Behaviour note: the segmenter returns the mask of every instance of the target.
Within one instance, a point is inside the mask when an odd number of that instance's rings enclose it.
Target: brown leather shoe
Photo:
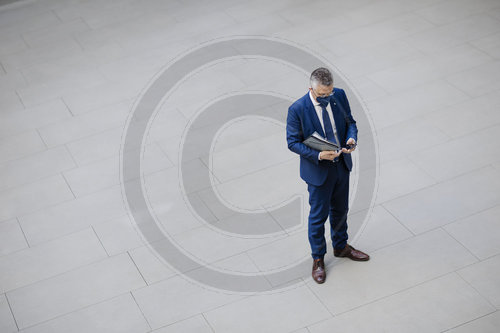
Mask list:
[[[325,283],[324,282],[326,278],[326,272],[323,259],[314,259],[313,263],[312,272],[312,276],[313,280],[319,284]]]
[[[340,250],[334,250],[334,256],[337,257],[346,257],[352,259],[350,260],[359,261],[367,261],[370,259],[369,255],[363,252],[356,249],[348,244],[347,244],[344,249]]]

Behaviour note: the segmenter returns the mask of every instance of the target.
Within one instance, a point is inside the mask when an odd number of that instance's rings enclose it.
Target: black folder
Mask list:
[[[303,143],[307,146],[315,150],[320,151],[335,151],[340,149],[340,148],[337,144],[327,140],[322,137],[321,136],[321,135],[316,132],[314,132],[314,133],[304,140]]]

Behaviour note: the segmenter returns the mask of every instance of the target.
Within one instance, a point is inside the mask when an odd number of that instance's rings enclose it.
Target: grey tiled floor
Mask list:
[[[0,2],[0,332],[413,332],[498,332],[500,325],[500,45],[500,0],[364,0],[360,1],[126,0],[29,0]],[[326,283],[318,286],[309,277],[277,293],[250,295],[225,292],[193,283],[157,257],[138,232],[124,205],[120,174],[120,149],[125,125],[138,96],[152,77],[178,55],[216,37],[255,35],[282,38],[304,46],[334,64],[365,103],[367,110],[353,109],[354,115],[367,111],[375,129],[379,160],[378,191],[363,234],[358,234],[353,245],[372,254],[367,263],[343,261],[329,269]],[[193,116],[214,97],[232,91],[263,90],[300,98],[307,88],[307,76],[295,69],[264,58],[228,60],[197,72],[178,86],[151,124],[144,148],[142,168],[150,204],[164,230],[174,237],[177,244],[205,264],[223,270],[254,274],[289,265],[310,255],[304,225],[276,238],[241,238],[218,232],[194,217],[178,193],[179,141]],[[296,195],[307,194],[297,172],[298,159],[285,148],[283,124],[260,117],[247,117],[231,123],[218,133],[211,155],[196,162],[210,169],[215,192],[227,206],[242,212],[264,212]],[[222,224],[230,217],[227,210],[213,209],[209,216]],[[198,193],[199,206],[211,205],[204,189]]]

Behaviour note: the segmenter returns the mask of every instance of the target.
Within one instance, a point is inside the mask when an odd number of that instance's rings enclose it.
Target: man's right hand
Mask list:
[[[324,151],[320,152],[319,159],[322,160],[335,160],[333,159],[337,157],[343,152],[339,150],[337,151]]]

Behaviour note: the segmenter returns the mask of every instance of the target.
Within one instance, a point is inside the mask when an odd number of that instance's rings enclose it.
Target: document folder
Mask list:
[[[304,140],[303,143],[307,146],[315,150],[320,151],[335,151],[340,149],[340,147],[335,143],[329,141],[320,136],[321,135],[316,132],[314,132],[314,133]]]

